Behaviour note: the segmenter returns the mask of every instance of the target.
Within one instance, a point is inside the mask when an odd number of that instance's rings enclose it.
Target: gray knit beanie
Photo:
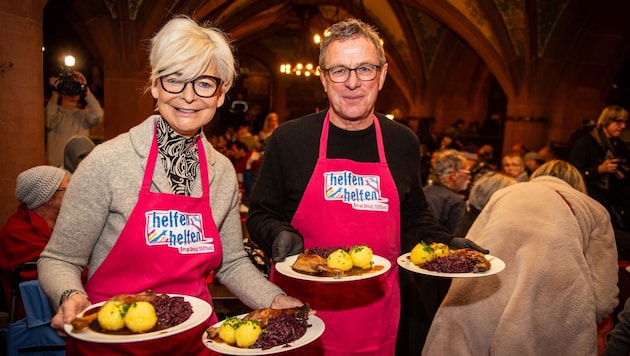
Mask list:
[[[16,198],[23,203],[30,209],[34,209],[48,202],[59,188],[65,174],[64,170],[53,166],[43,165],[31,168],[19,174],[17,178],[16,193]]]

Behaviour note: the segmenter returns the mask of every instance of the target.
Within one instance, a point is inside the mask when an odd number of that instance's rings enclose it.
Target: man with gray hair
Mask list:
[[[396,264],[397,258],[422,240],[443,242],[454,248],[481,248],[469,240],[453,237],[437,222],[429,209],[421,189],[419,176],[420,146],[417,136],[412,130],[375,112],[376,100],[385,83],[388,66],[380,37],[373,27],[355,18],[332,24],[320,46],[320,80],[330,102],[327,110],[286,122],[276,129],[267,144],[264,158],[251,196],[247,224],[250,235],[272,259],[276,264],[309,248],[336,246],[368,245],[375,254],[390,261],[393,267],[381,275],[349,283],[320,283],[295,279],[272,271],[271,278],[288,293],[311,305],[326,323],[326,329],[319,339],[300,350],[300,354],[355,355],[395,355],[397,346],[397,334],[401,334],[398,350],[400,355],[420,354],[418,334],[408,321],[416,316],[414,293],[419,293],[408,271],[400,274]],[[407,344],[414,345],[418,352],[407,352]]]
[[[462,197],[458,193],[465,191],[469,185],[471,177],[468,165],[468,161],[464,155],[458,151],[449,149],[439,152],[432,167],[432,171],[435,181],[423,189],[428,202],[438,221],[452,233],[465,213],[466,209],[465,203]]]

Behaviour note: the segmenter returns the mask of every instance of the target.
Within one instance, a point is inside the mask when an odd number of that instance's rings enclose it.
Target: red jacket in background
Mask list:
[[[6,305],[10,308],[11,302],[11,281],[13,272],[16,266],[26,262],[37,261],[40,254],[46,246],[50,238],[52,231],[44,219],[21,203],[16,212],[8,218],[7,222],[0,230],[0,284],[4,293],[3,297],[6,301]],[[37,279],[37,271],[23,271],[21,275],[22,280],[28,280]],[[16,302],[16,314],[15,321],[24,317],[24,310],[20,301]]]

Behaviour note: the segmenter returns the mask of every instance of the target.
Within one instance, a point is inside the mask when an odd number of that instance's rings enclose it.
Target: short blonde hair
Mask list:
[[[151,40],[150,52],[149,56],[151,69],[150,86],[161,77],[180,72],[182,81],[190,81],[200,76],[209,66],[216,71],[222,82],[230,88],[236,78],[236,62],[231,42],[226,33],[219,29],[211,26],[210,23],[199,23],[189,17],[182,15],[178,15],[167,22]]]
[[[579,191],[586,194],[587,190],[582,175],[578,169],[569,163],[563,160],[559,160],[552,160],[542,165],[532,173],[530,180],[540,176],[553,176],[562,179],[574,188]]]
[[[597,122],[596,127],[599,129],[603,128],[609,125],[612,121],[617,119],[628,120],[629,114],[627,110],[620,106],[615,105],[611,105],[604,108],[600,114]]]

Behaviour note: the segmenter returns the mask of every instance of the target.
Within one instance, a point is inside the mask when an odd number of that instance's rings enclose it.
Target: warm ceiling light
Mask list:
[[[317,58],[316,47],[313,43],[317,44],[321,41],[321,37],[317,34],[311,38],[310,36],[309,25],[310,16],[318,11],[308,6],[296,8],[296,12],[302,19],[302,33],[298,40],[294,57],[296,61],[294,64],[286,62],[280,66],[280,72],[284,74],[308,77],[313,76],[319,76],[320,74],[316,64],[314,62]]]
[[[64,62],[67,67],[73,67],[75,64],[75,57],[70,55],[69,55],[64,58]]]

